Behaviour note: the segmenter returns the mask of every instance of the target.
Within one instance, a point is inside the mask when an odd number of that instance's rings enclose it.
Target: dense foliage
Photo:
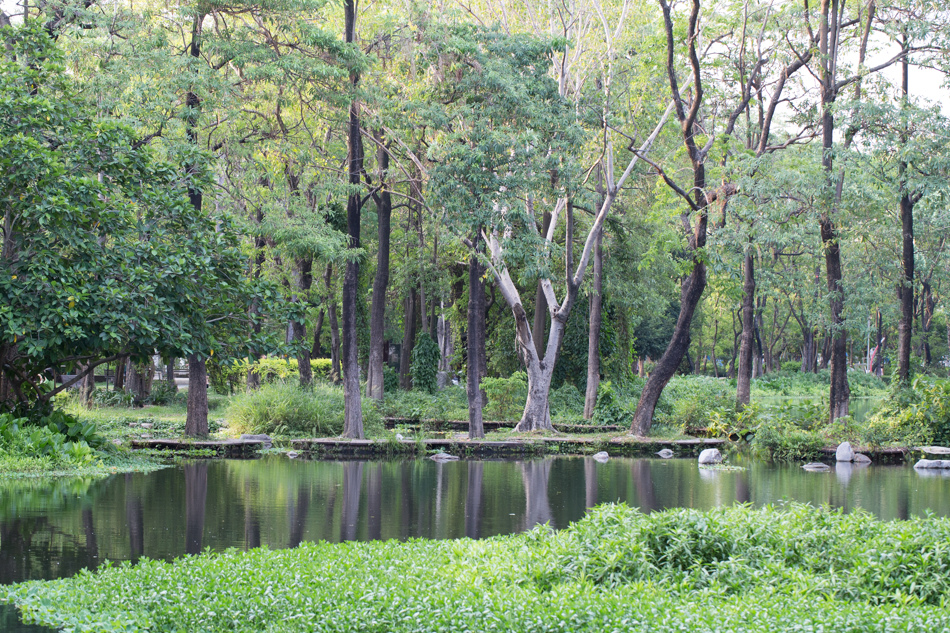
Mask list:
[[[799,505],[753,509],[746,506],[708,511],[672,510],[646,515],[625,506],[602,506],[560,533],[541,527],[526,534],[483,540],[346,543],[304,543],[292,550],[207,553],[170,562],[143,561],[78,574],[74,578],[0,588],[0,597],[16,603],[28,619],[73,631],[171,630],[236,631],[430,631],[435,630],[524,631],[694,630],[773,631],[798,627],[804,630],[864,631],[938,629],[950,625],[945,606],[950,595],[950,521],[931,517],[883,523],[860,511],[851,514]]]

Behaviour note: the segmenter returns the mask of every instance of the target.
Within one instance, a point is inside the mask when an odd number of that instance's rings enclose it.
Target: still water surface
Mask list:
[[[860,468],[844,463],[827,473],[806,473],[798,467],[751,462],[741,471],[700,470],[694,460],[612,459],[603,465],[589,458],[555,457],[518,461],[462,461],[440,464],[427,460],[361,462],[303,461],[271,456],[256,460],[198,461],[152,473],[117,475],[106,479],[0,480],[0,583],[70,576],[85,567],[95,567],[105,560],[168,559],[210,548],[294,547],[303,540],[333,541],[382,539],[483,537],[519,532],[545,522],[559,529],[581,518],[589,507],[603,502],[623,502],[647,511],[678,507],[706,509],[738,502],[758,506],[787,499],[853,510],[860,507],[888,520],[930,513],[950,517],[950,477],[921,475],[908,466],[873,466]],[[10,608],[0,608],[0,630],[39,631],[45,629],[15,628]]]

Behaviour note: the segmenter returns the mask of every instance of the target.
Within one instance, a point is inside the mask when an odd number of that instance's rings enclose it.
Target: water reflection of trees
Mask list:
[[[909,468],[876,466],[847,473],[805,473],[798,468],[754,463],[742,472],[717,471],[712,481],[702,480],[694,460],[662,461],[614,459],[603,465],[584,458],[550,458],[526,461],[460,461],[439,466],[429,460],[320,462],[268,458],[259,460],[198,462],[149,474],[126,474],[102,480],[11,482],[0,479],[0,582],[59,576],[97,565],[103,560],[134,560],[142,556],[170,558],[205,548],[294,546],[305,540],[430,537],[482,537],[513,532],[547,522],[559,528],[579,518],[594,504],[621,500],[646,511],[679,506],[706,508],[735,501],[760,505],[785,498],[848,508],[864,507],[886,518],[907,518],[931,508],[939,515],[950,515],[950,477],[924,478]]]

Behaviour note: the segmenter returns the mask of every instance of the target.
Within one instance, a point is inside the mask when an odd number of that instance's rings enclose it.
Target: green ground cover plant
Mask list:
[[[0,599],[17,604],[27,620],[71,631],[409,631],[828,631],[940,630],[950,626],[950,520],[930,517],[884,523],[863,512],[848,514],[799,504],[758,509],[742,506],[707,511],[671,510],[646,515],[624,505],[605,505],[559,533],[542,526],[526,534],[481,540],[344,543],[304,543],[295,549],[210,552],[169,562],[150,561],[106,567],[67,579],[0,587]]]
[[[23,476],[108,474],[121,471],[151,469],[152,462],[144,457],[134,456],[112,443],[100,430],[96,423],[81,419],[59,410],[54,410],[45,415],[33,418],[19,417],[11,413],[0,414],[0,476]]]

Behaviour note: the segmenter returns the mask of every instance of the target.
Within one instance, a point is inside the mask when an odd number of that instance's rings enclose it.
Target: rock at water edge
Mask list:
[[[699,456],[698,461],[699,465],[710,465],[722,463],[723,458],[719,450],[714,448],[710,448],[702,451]]]
[[[671,449],[662,449],[656,453],[660,458],[665,459],[670,459],[675,455]]]
[[[259,441],[263,442],[265,448],[272,448],[272,438],[265,434],[242,434],[240,437],[241,440],[248,440]]]
[[[914,466],[915,469],[950,469],[950,460],[938,460],[920,459]]]
[[[459,460],[459,457],[455,456],[442,452],[430,456],[431,460],[439,462]]]
[[[872,460],[866,455],[859,453],[855,453],[853,461],[857,464],[870,464]]]
[[[830,471],[830,467],[826,464],[818,462],[803,464],[802,468],[808,472],[826,472]]]
[[[609,456],[607,452],[603,451],[597,453],[592,456],[594,460],[603,463],[607,462],[609,460]]]
[[[853,462],[855,454],[849,442],[843,442],[837,447],[835,456],[837,462]]]

